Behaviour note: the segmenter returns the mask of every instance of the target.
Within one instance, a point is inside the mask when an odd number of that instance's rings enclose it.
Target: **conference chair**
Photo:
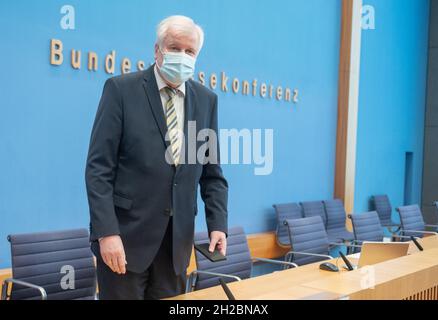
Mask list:
[[[324,226],[326,226],[327,222],[326,211],[325,213],[324,205],[322,201],[307,201],[305,202],[300,202],[300,206],[301,205],[303,209],[303,213],[304,217],[307,217],[320,216],[323,222]]]
[[[329,242],[337,242],[335,241],[349,242],[354,239],[353,233],[346,230],[346,219],[347,215],[342,201],[338,199],[328,200],[323,201],[324,206],[327,218],[326,230],[327,232]]]
[[[275,210],[276,214],[277,224],[276,233],[276,237],[277,243],[281,246],[290,246],[289,238],[289,234],[286,226],[283,222],[287,219],[293,219],[302,218],[302,209],[299,204],[295,203],[286,203],[284,204],[274,204],[273,206]]]
[[[351,214],[347,217],[351,218],[354,236],[354,242],[372,241],[376,241],[381,242],[384,240],[384,234],[382,226],[377,211],[371,211],[358,214]]]
[[[221,277],[225,282],[238,281],[251,277],[253,262],[262,262],[274,264],[284,267],[298,267],[295,263],[269,259],[251,257],[247,241],[246,235],[243,228],[239,226],[228,229],[226,261],[212,262],[206,258],[203,254],[195,250],[195,256],[197,268],[195,271],[191,272],[187,280],[186,288],[186,292],[190,292],[194,290],[198,290],[218,285]],[[194,244],[209,243],[209,237],[207,232],[195,233]]]
[[[7,238],[11,245],[12,267],[12,278],[6,279],[3,284],[2,295],[2,300],[18,299],[34,300],[38,299],[69,300],[75,299],[86,300],[95,300],[96,288],[96,277],[94,261],[89,242],[89,235],[87,229],[76,229],[74,230],[9,235]]]
[[[288,219],[284,222],[288,229],[292,250],[287,253],[285,257],[285,262],[293,262],[299,265],[304,265],[324,260],[333,259],[333,257],[329,255],[329,249],[330,245],[344,245],[348,247],[358,247],[354,245],[339,243],[330,243],[328,238],[322,218],[318,216],[295,219]]]
[[[418,205],[414,205],[402,206],[397,208],[397,212],[399,213],[401,224],[401,233],[405,236],[411,236],[422,237],[425,235],[432,235],[437,234],[436,229],[437,231],[438,225],[425,224],[421,211]],[[426,228],[432,228],[436,231],[426,231]]]
[[[377,212],[382,226],[386,228],[393,233],[399,231],[401,225],[392,221],[392,207],[388,195],[374,195],[371,199],[373,210]],[[391,230],[392,227],[396,227],[396,230]]]
[[[358,214],[352,214],[348,215],[352,222],[354,237],[354,244],[361,244],[365,241],[370,241],[383,242],[384,238],[384,232],[377,211],[371,211]],[[393,240],[403,241],[404,240],[410,240],[410,237],[396,234],[393,234]]]

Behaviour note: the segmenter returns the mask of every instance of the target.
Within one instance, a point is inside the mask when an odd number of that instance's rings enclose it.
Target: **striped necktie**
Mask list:
[[[166,121],[168,129],[168,136],[170,140],[170,144],[173,158],[175,166],[177,166],[179,162],[180,151],[181,143],[179,135],[178,128],[177,116],[175,107],[174,100],[176,94],[175,90],[169,87],[165,87],[165,91],[168,96],[168,100],[166,103]]]

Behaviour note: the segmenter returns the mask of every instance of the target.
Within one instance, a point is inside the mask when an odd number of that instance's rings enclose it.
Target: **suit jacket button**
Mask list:
[[[171,216],[172,214],[171,209],[170,208],[166,208],[165,210],[165,214],[168,216]]]

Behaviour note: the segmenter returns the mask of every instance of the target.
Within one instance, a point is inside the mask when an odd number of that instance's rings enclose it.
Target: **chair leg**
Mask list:
[[[196,277],[197,277],[195,272],[191,272],[186,282],[186,286],[185,293],[189,293],[193,291],[195,287],[196,281]]]
[[[291,253],[287,253],[285,256],[285,257],[284,261],[287,262],[292,262],[292,255]],[[285,264],[283,267],[284,270],[288,268],[287,267]]]
[[[2,289],[1,293],[0,300],[8,300],[8,294],[9,284],[7,282],[3,282]]]

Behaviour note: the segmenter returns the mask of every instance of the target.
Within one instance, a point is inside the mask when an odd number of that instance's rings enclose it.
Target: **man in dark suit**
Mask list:
[[[227,211],[228,186],[218,162],[213,161],[205,162],[212,155],[219,154],[219,147],[214,143],[193,163],[187,161],[189,150],[188,145],[202,146],[200,141],[187,141],[189,124],[196,124],[196,133],[205,128],[217,134],[217,96],[200,84],[192,80],[196,58],[203,43],[203,31],[191,19],[183,16],[172,16],[162,21],[157,28],[157,42],[155,46],[155,64],[146,70],[108,79],[105,84],[92,131],[86,170],[86,181],[90,212],[91,247],[97,258],[97,275],[101,299],[158,299],[177,295],[184,292],[186,277],[186,269],[189,264],[193,242],[195,217],[197,213],[197,197],[198,183],[205,206],[206,221],[210,237],[210,251],[217,249],[226,255]]]

